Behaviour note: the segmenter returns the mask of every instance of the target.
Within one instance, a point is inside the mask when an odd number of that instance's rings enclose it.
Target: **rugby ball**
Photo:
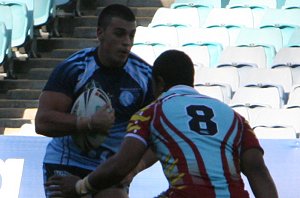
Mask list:
[[[107,95],[102,89],[97,88],[93,88],[85,91],[79,95],[79,96],[74,103],[71,110],[71,114],[74,114],[82,117],[91,116],[100,108],[107,104],[111,104],[110,98]],[[78,134],[76,135],[72,135],[72,138],[75,144],[84,152],[88,152],[91,150],[98,148],[104,141],[106,137],[106,135],[96,132],[98,131],[93,131],[91,132]]]

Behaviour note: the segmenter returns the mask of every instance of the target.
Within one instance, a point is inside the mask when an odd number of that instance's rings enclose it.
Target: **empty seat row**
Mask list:
[[[221,8],[236,6],[242,6],[256,8],[280,8],[284,9],[295,8],[299,7],[299,1],[297,0],[263,0],[265,1],[257,0],[175,0],[173,4],[172,3],[172,7],[183,7],[187,6],[202,7],[213,7],[218,8],[223,7]]]
[[[300,99],[296,97],[300,96],[298,95],[300,89],[299,84],[293,84],[293,77],[290,68],[270,69],[258,69],[250,68],[241,70],[233,67],[219,68],[196,68],[195,77],[195,87],[200,90],[204,91],[208,95],[217,98],[226,103],[234,105],[252,105],[269,106],[273,108],[282,108],[286,106],[291,106],[300,105]],[[252,92],[257,95],[251,94]]]
[[[294,9],[259,8],[255,7],[256,9],[250,7],[244,6],[235,6],[226,8],[198,7],[193,6],[191,7],[178,7],[182,9],[169,8],[163,7],[159,8],[155,13],[149,26],[152,27],[163,26],[186,27],[225,27],[229,29],[234,29],[244,27],[251,27],[249,28],[258,27],[273,26],[277,25],[277,27],[282,28],[287,28],[283,26],[286,25],[290,27],[298,27],[300,23],[299,14],[300,10],[296,8]]]
[[[0,5],[0,27],[1,31],[0,36],[1,45],[0,50],[0,65],[4,65],[4,69],[7,76],[13,78],[12,59],[16,58],[23,60],[28,58],[29,55],[35,57],[36,53],[34,47],[35,37],[38,36],[34,34],[35,30],[39,31],[43,25],[49,23],[49,20],[55,18],[56,7],[67,3],[71,0],[42,0],[44,1],[36,0],[1,0]]]
[[[244,107],[240,107],[233,107],[234,110],[245,117],[249,122],[250,126],[254,129],[254,131],[258,137],[265,138],[296,138],[296,136],[299,136],[300,130],[300,107],[290,108],[284,108],[280,109],[268,108],[260,107],[262,108],[253,108],[245,106]]]

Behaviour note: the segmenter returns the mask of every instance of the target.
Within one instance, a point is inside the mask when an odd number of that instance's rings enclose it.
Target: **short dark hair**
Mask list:
[[[131,9],[124,5],[118,4],[111,4],[103,9],[101,13],[99,14],[98,19],[98,27],[101,27],[105,29],[110,23],[112,18],[115,17],[117,17],[123,19],[127,21],[134,22],[136,19],[134,14]]]
[[[194,86],[194,65],[192,61],[188,55],[181,51],[177,50],[168,50],[164,52],[163,52],[155,61],[153,65],[153,77],[155,81],[159,75],[160,76],[162,77],[166,84],[167,89],[173,86],[181,84],[182,85]]]

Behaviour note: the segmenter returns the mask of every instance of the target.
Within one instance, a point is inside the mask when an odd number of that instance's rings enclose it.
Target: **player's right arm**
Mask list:
[[[69,113],[72,105],[72,99],[68,96],[64,94],[59,92],[49,91],[43,91],[39,99],[39,105],[37,113],[35,119],[35,129],[37,133],[43,135],[51,137],[59,137],[69,135],[73,135],[76,133],[81,133],[90,130],[88,124],[89,122],[93,129],[93,130],[97,130],[106,131],[111,127],[114,122],[114,111],[108,111],[107,109],[111,107],[106,106],[100,109],[93,115],[89,118],[83,118],[79,120],[76,116]]]
[[[245,174],[248,180],[252,190],[256,198],[278,198],[278,195],[275,184],[269,172],[269,171],[264,162],[263,156],[261,151],[255,148],[253,149],[249,149],[245,151],[242,155],[241,160],[241,164],[243,173]]]
[[[246,120],[242,117],[243,127],[242,148],[242,152],[240,160],[241,170],[247,178],[251,187],[252,191],[256,198],[278,198],[278,195],[276,187],[271,175],[264,161],[263,156],[263,151],[259,144],[258,140],[255,135],[252,129]]]

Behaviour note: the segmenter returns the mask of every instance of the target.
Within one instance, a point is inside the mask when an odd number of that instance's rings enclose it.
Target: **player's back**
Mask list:
[[[215,99],[200,94],[194,89],[184,86],[178,86],[171,89],[162,96],[163,99],[157,105],[153,122],[152,138],[156,152],[157,151],[164,168],[164,172],[170,183],[175,189],[186,188],[195,188],[197,192],[207,193],[207,197],[215,197],[213,195],[217,195],[217,197],[230,197],[231,193],[229,188],[236,188],[235,191],[243,197],[244,192],[247,198],[247,194],[243,189],[244,186],[240,176],[239,159],[241,137],[240,122],[234,111],[227,105]],[[192,189],[187,192],[194,192]],[[194,197],[194,194],[189,195]]]

